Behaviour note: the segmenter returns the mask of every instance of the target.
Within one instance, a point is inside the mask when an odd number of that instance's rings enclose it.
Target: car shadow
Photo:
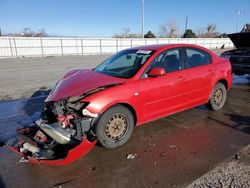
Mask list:
[[[205,105],[201,105],[194,108],[202,111],[212,111]]]
[[[6,187],[1,177],[1,174],[0,177],[0,186],[1,188],[5,188]]]
[[[212,120],[222,125],[227,126],[231,128],[235,129],[239,131],[241,131],[247,134],[250,134],[250,116],[246,116],[233,114],[223,114],[229,117],[229,119],[234,123],[230,124],[220,120],[213,117],[208,117],[208,119]]]
[[[44,88],[40,88],[40,89],[34,92],[29,98],[23,99],[14,100],[2,101],[0,103],[0,147],[4,146],[7,143],[12,143],[16,142],[18,136],[16,131],[17,129],[18,128],[31,125],[33,122],[43,117],[43,113],[44,101],[46,98],[50,90],[45,90]]]
[[[248,134],[250,134],[250,116],[237,115],[233,114],[225,114],[225,115],[230,117],[230,120],[234,122],[235,124],[234,123],[234,128],[236,128]]]
[[[22,109],[22,110],[26,115],[31,116],[35,113],[39,111],[42,111],[44,106],[44,101],[49,93],[51,91],[49,90],[44,90],[42,87],[41,89],[33,93],[30,98],[27,99]]]

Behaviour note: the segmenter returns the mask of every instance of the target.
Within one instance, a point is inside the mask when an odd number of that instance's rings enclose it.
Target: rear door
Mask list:
[[[214,67],[212,62],[212,58],[210,54],[202,50],[195,48],[185,48],[184,53],[184,57],[185,67],[188,71],[189,86],[190,90],[189,96],[190,100],[190,103],[194,104],[198,104],[202,103],[208,99],[211,92],[211,88],[213,87],[212,83],[213,84],[212,80],[215,75],[214,71]]]
[[[188,73],[187,70],[184,70],[183,67],[182,48],[176,49],[171,49],[164,52],[157,56],[151,63],[139,81],[139,98],[143,111],[143,120],[147,121],[159,118],[179,110],[183,108],[183,106],[187,100],[186,96],[188,92],[188,82],[187,77]],[[147,74],[153,67],[160,67],[165,68],[166,72],[165,76],[160,76],[152,78],[147,76]]]

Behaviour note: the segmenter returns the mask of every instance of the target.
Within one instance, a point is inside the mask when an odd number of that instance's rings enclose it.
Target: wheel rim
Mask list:
[[[110,140],[115,141],[119,140],[120,139],[124,136],[127,131],[128,127],[128,122],[126,118],[126,117],[121,114],[115,114],[110,118],[105,126],[105,134]]]
[[[216,90],[215,91],[213,99],[214,103],[218,106],[220,106],[222,104],[223,98],[223,90],[220,88]]]

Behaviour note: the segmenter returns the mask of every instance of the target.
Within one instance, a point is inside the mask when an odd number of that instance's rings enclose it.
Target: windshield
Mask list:
[[[148,59],[152,56],[153,52],[154,51],[146,50],[125,50],[116,54],[110,58],[106,60],[101,64],[97,67],[96,67],[94,71],[105,74],[111,76],[125,78],[129,78],[133,77]]]

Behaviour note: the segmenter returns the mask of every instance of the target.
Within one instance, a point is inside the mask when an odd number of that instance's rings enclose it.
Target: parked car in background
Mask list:
[[[239,33],[229,34],[228,36],[234,44],[236,48],[232,50],[226,51],[225,52],[221,54],[221,57],[228,59],[231,62],[233,71],[236,75],[250,74],[250,32],[243,32]]]
[[[66,74],[56,85],[52,90],[45,101],[45,118],[37,121],[35,125],[18,130],[23,136],[20,143],[12,147],[29,161],[50,164],[65,164],[73,161],[82,156],[89,149],[88,145],[97,141],[104,147],[109,148],[115,148],[124,144],[129,140],[135,127],[143,124],[199,105],[206,104],[213,110],[220,110],[224,105],[226,100],[227,92],[231,87],[232,83],[232,72],[230,62],[227,60],[219,57],[214,53],[209,50],[199,46],[188,44],[173,44],[169,45],[153,45],[137,47],[121,51],[114,55],[92,70],[74,70]]]

